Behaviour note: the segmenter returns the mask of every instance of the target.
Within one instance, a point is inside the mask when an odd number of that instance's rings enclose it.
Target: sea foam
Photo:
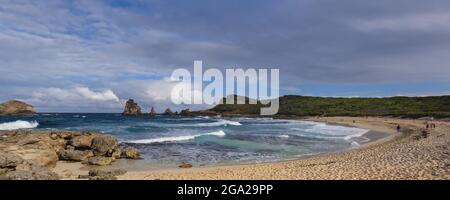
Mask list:
[[[173,142],[191,140],[201,136],[215,136],[222,137],[226,135],[222,130],[217,131],[208,133],[193,135],[182,136],[164,137],[158,138],[146,139],[127,141],[126,143],[146,144],[155,143]]]
[[[238,126],[242,125],[242,124],[236,121],[232,121],[223,119],[220,119],[220,120],[216,122],[202,123],[195,124],[192,126],[201,126],[199,127],[206,126],[225,126],[229,125]]]
[[[0,125],[0,130],[10,130],[25,129],[29,129],[38,127],[39,123],[36,121],[31,121],[31,122],[20,120],[18,120],[14,122],[10,122],[2,123]]]

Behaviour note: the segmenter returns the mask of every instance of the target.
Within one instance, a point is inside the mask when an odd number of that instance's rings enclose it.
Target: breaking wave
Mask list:
[[[215,136],[222,137],[226,135],[222,130],[217,131],[208,133],[194,135],[182,136],[164,137],[158,138],[146,139],[127,141],[126,143],[146,144],[155,143],[174,142],[190,140],[194,139],[201,136]]]
[[[242,125],[241,123],[234,121],[226,120],[222,119],[216,122],[202,123],[195,124],[192,126],[204,126],[202,127],[207,126],[225,126],[229,125],[238,126]]]
[[[38,127],[39,123],[36,121],[31,121],[31,122],[20,120],[18,120],[14,122],[10,122],[2,123],[0,125],[0,130],[10,130],[25,129],[29,129]]]

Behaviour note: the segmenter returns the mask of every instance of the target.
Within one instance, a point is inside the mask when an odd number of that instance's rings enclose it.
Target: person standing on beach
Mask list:
[[[397,133],[398,131],[399,133],[401,128],[399,124],[397,126]]]

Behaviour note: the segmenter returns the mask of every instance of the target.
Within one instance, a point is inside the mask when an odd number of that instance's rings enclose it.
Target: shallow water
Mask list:
[[[125,145],[136,147],[140,150],[146,163],[162,166],[171,166],[184,161],[199,165],[217,165],[231,163],[254,163],[287,160],[316,154],[346,150],[357,146],[357,138],[368,131],[364,129],[293,120],[284,120],[265,118],[234,118],[212,117],[173,117],[157,116],[152,118],[147,116],[125,117],[118,114],[39,114],[32,116],[0,116],[0,129],[27,128],[45,130],[92,130],[101,131],[115,136]]]

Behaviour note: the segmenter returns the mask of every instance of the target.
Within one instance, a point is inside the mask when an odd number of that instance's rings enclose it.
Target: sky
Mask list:
[[[0,101],[15,99],[23,100],[34,105],[39,112],[121,112],[126,99],[134,98],[146,112],[153,105],[159,112],[168,107],[178,110],[189,106],[175,106],[171,104],[169,92],[173,86],[173,82],[167,81],[173,70],[179,68],[193,69],[194,60],[203,60],[203,69],[214,68],[222,69],[231,68],[280,68],[280,94],[323,96],[365,97],[450,95],[450,0],[379,0],[375,1],[349,0],[230,0],[224,1],[212,0],[180,1],[168,0],[76,0],[0,0]]]

